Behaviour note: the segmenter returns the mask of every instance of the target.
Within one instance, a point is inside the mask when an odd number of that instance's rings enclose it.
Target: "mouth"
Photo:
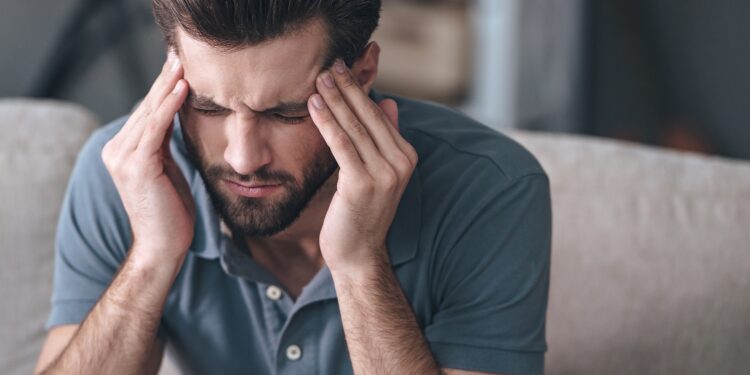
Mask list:
[[[281,184],[272,184],[266,183],[247,185],[233,181],[224,179],[222,181],[227,188],[236,194],[246,197],[253,198],[258,198],[268,196],[280,189]]]

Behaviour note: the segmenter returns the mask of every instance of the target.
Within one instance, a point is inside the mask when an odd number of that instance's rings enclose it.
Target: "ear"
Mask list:
[[[369,92],[373,84],[377,77],[379,59],[380,49],[379,45],[373,41],[368,44],[360,57],[352,65],[351,70],[355,77],[357,78],[358,82],[365,92]]]

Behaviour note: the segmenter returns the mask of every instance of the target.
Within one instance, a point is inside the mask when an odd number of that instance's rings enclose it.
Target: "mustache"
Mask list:
[[[296,181],[292,175],[284,171],[272,170],[266,167],[263,167],[251,174],[238,174],[231,168],[227,166],[211,166],[206,169],[206,174],[209,179],[214,180],[226,179],[251,184],[294,184]]]

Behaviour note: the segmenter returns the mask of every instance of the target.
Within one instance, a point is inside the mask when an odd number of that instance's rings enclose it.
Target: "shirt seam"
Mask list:
[[[448,140],[422,130],[412,128],[408,129],[404,129],[404,132],[418,133],[446,144],[456,152],[487,160],[501,173],[507,178],[513,180],[517,180],[529,175],[533,175],[537,174],[546,176],[546,174],[541,167],[533,167],[521,170],[517,176],[512,176],[498,163],[492,158],[486,155],[477,153],[459,148]],[[528,150],[525,151],[535,158]]]

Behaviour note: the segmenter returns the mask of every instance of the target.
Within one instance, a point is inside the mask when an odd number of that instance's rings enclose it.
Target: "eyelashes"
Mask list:
[[[309,117],[309,115],[299,116],[287,116],[277,113],[268,113],[263,115],[265,115],[269,117],[275,121],[287,124],[295,124],[303,122]],[[193,110],[202,115],[212,117],[221,116],[226,114],[229,112],[226,110],[217,110],[207,109],[192,107]]]
[[[300,123],[304,121],[309,117],[309,115],[301,116],[286,116],[276,113],[271,113],[270,116],[277,120],[285,123],[292,124]]]
[[[192,108],[193,110],[203,115],[210,116],[217,116],[225,113],[227,111],[221,110],[212,110],[193,107]]]

